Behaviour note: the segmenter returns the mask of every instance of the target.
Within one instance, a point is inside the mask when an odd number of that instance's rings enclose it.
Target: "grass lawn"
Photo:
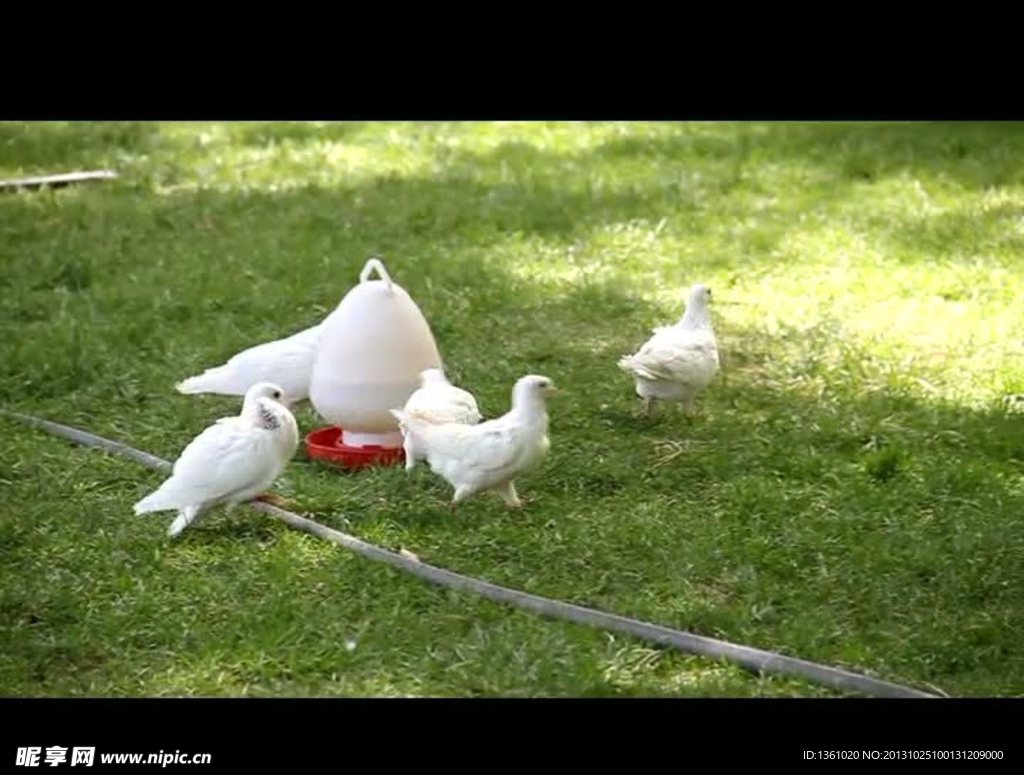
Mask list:
[[[552,450],[542,467],[517,482],[526,509],[513,513],[494,495],[477,497],[448,515],[449,487],[423,466],[341,474],[298,455],[276,488],[312,519],[441,566],[528,591],[955,695],[1024,695],[1024,416],[1008,409],[1003,397],[1024,391],[1021,283],[1024,278],[1024,126],[1012,124],[535,123],[455,124],[82,124],[0,124],[0,177],[111,166],[121,179],[57,190],[0,194],[0,405],[85,428],[170,459],[208,423],[239,408],[235,398],[177,395],[172,385],[250,345],[294,332],[323,318],[355,282],[368,254],[376,251],[428,317],[453,381],[473,391],[487,417],[505,412],[513,380],[528,372],[547,374],[563,389],[550,405]],[[164,534],[173,514],[132,516],[132,503],[160,483],[161,474],[0,418],[0,693],[7,695],[483,695],[832,696],[832,692],[516,610],[424,583],[248,510],[210,514],[172,542]],[[691,421],[664,404],[653,421],[633,416],[641,404],[616,359],[682,313],[683,291],[695,280],[710,284],[724,368]],[[304,433],[320,424],[308,406],[296,414]]]

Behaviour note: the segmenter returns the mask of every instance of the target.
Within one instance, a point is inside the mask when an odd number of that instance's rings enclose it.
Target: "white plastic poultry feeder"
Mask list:
[[[324,323],[311,378],[309,399],[316,412],[333,426],[313,430],[306,438],[307,450],[311,457],[328,459],[348,468],[356,468],[373,463],[392,463],[403,459],[402,436],[391,409],[401,408],[419,385],[419,375],[425,369],[442,367],[441,358],[429,325],[419,308],[406,291],[394,282],[379,259],[370,257],[361,273],[359,284],[352,288]],[[374,270],[380,279],[368,280]]]

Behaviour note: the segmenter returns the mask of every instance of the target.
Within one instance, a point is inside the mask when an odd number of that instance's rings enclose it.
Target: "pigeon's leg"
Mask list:
[[[649,418],[652,416],[652,412],[654,399],[648,396],[641,396],[642,400],[642,404],[640,408],[633,413],[634,418]]]
[[[692,421],[699,413],[695,406],[693,395],[688,395],[682,399],[681,405],[685,416]]]
[[[644,396],[644,409],[643,416],[647,418],[653,417],[655,405],[655,398],[651,396]]]
[[[463,486],[459,486],[455,491],[449,506],[449,510],[454,514],[455,505],[470,495],[472,491],[469,487]]]
[[[522,502],[519,498],[515,489],[514,482],[510,480],[504,484],[494,488],[495,492],[502,498],[505,503],[512,507],[518,508],[522,506]]]

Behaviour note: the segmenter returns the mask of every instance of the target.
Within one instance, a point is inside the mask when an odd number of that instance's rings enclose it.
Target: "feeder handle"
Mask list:
[[[366,282],[371,272],[375,269],[380,277],[384,280],[387,285],[387,290],[393,293],[393,283],[382,262],[377,257],[372,257],[366,263],[360,275],[360,282]]]

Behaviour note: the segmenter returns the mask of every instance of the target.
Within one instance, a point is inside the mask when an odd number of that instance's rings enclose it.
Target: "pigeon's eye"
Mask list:
[[[280,398],[281,394],[280,391],[274,391],[273,396],[275,399]]]

